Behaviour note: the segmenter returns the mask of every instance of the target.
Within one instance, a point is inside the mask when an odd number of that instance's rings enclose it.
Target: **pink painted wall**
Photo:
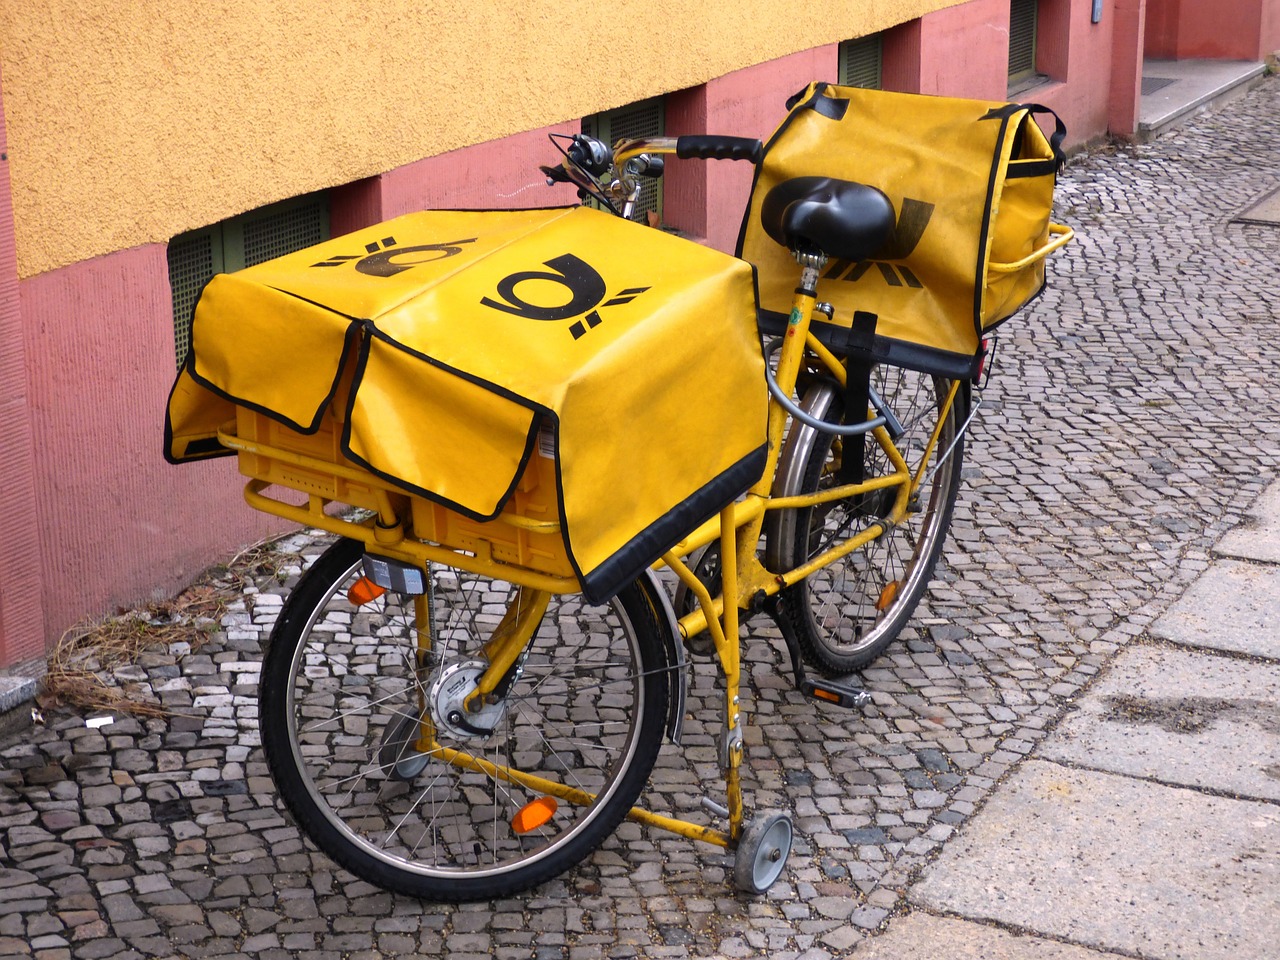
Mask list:
[[[895,90],[993,100],[1008,99],[1008,43],[1009,5],[1007,0],[974,0],[967,4],[927,15],[919,24],[919,53],[914,52],[912,32],[905,31],[886,46],[886,78],[892,76]],[[1068,126],[1068,145],[1076,145],[1104,135],[1109,129],[1115,26],[1120,19],[1112,6],[1105,9],[1101,23],[1090,23],[1091,0],[1041,0],[1036,64],[1049,80],[1018,95],[1021,100],[1040,103],[1055,110]],[[1133,133],[1132,122],[1124,132]],[[1131,30],[1128,43],[1135,43]]]
[[[39,527],[37,513],[27,375],[27,354],[23,338],[10,185],[7,134],[4,120],[3,81],[0,76],[0,426],[0,621],[0,667],[39,657],[44,653],[45,633],[40,591]]]
[[[1112,36],[1111,82],[1107,104],[1109,133],[1129,139],[1136,132],[1139,120],[1144,49],[1146,0],[1115,0],[1112,13],[1115,18]]]
[[[702,87],[667,96],[667,127],[669,135],[707,133],[768,139],[786,113],[785,101],[815,80],[836,81],[838,65],[837,45],[826,45],[717,78]],[[733,252],[750,191],[754,168],[743,161],[669,160],[664,177],[664,212],[668,224],[724,252]]]
[[[1147,29],[1145,51],[1148,57],[1163,59],[1220,59],[1261,60],[1280,47],[1280,0],[1216,0],[1212,4],[1199,0],[1147,0]]]
[[[567,184],[548,187],[539,165],[554,165],[561,158],[547,136],[551,133],[578,133],[581,128],[580,121],[572,121],[447,153],[395,169],[380,177],[382,220],[421,209],[482,209],[547,207],[577,203],[576,190]]]
[[[1102,137],[1109,131],[1114,32],[1118,20],[1114,6],[1105,6],[1101,22],[1091,23],[1091,0],[1045,0],[1041,7],[1041,37],[1047,27],[1059,36],[1068,34],[1065,51],[1060,40],[1051,60],[1046,57],[1043,43],[1037,49],[1038,60],[1044,64],[1053,82],[1028,92],[1024,97],[1054,109],[1065,122],[1069,133],[1069,144],[1078,144]]]
[[[174,377],[172,310],[164,245],[156,244],[121,252],[29,278],[19,284],[24,341],[29,365],[34,462],[45,633],[51,642],[80,617],[112,612],[117,605],[174,592],[210,564],[280,527],[280,522],[263,518],[242,503],[241,482],[230,459],[175,467],[162,459],[162,427],[166,399]]]
[[[930,14],[922,19],[920,31],[920,76],[912,92],[990,100],[1006,99],[1008,84],[1007,68],[1009,0],[972,0],[972,2]]]

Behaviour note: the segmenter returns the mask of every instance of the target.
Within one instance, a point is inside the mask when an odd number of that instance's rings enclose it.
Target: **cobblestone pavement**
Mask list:
[[[207,644],[156,651],[113,678],[163,702],[173,715],[90,728],[82,715],[54,709],[31,734],[0,743],[0,955],[56,960],[148,957],[359,958],[398,954],[510,958],[840,956],[891,921],[914,877],[1121,646],[1141,641],[1146,627],[1208,563],[1208,547],[1244,510],[1280,468],[1280,228],[1230,223],[1242,205],[1280,183],[1280,80],[1272,79],[1243,98],[1153,143],[1077,158],[1062,177],[1059,213],[1081,236],[1054,264],[1054,286],[1028,314],[1007,324],[967,464],[955,528],[930,596],[894,651],[865,674],[876,703],[862,713],[823,710],[787,689],[780,639],[762,619],[751,623],[745,644],[748,802],[794,810],[799,839],[782,880],[765,899],[747,899],[730,891],[726,858],[713,848],[626,824],[583,866],[521,898],[460,906],[424,905],[353,880],[303,839],[282,808],[260,753],[254,700],[261,645],[292,579],[322,546],[304,533],[283,541],[282,579],[265,576],[245,590]],[[656,805],[687,811],[691,796],[722,794],[714,760],[718,718],[714,672],[703,662],[695,671],[686,748],[663,750],[650,790]]]

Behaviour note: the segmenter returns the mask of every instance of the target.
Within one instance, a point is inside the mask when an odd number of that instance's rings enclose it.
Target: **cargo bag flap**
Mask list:
[[[763,320],[785,320],[794,287],[794,264],[788,252],[768,237],[759,221],[764,198],[772,187],[793,177],[822,176],[868,184],[886,193],[894,208],[897,223],[885,246],[866,261],[835,260],[825,265],[817,297],[834,305],[834,322],[847,332],[855,310],[878,315],[874,351],[878,360],[960,378],[975,374],[981,334],[1012,315],[1044,288],[1046,255],[1061,244],[1048,222],[1065,129],[1051,110],[1037,106],[899,93],[814,83],[794,99],[787,116],[766,145],[739,238],[738,254],[758,267]],[[1033,117],[1048,115],[1053,133],[1047,138]]]
[[[759,477],[765,459],[767,407],[751,266],[709,248],[587,208],[518,211],[434,211],[408,215],[209,282],[196,307],[190,355],[171,395],[165,453],[174,463],[217,454],[216,425],[237,405],[249,407],[299,432],[315,431],[325,416],[347,363],[353,364],[341,445],[344,456],[402,490],[440,503],[478,521],[501,513],[531,455],[556,458],[562,531],[569,557],[589,599],[607,598],[697,525],[739,495]]]

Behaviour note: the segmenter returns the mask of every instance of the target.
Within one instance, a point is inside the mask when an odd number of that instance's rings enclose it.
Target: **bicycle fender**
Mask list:
[[[647,582],[649,588],[647,593],[656,603],[655,614],[662,630],[666,667],[672,678],[668,708],[667,729],[668,738],[672,744],[680,747],[687,694],[688,676],[683,645],[680,641],[678,623],[670,597],[652,568],[648,568],[641,575]]]

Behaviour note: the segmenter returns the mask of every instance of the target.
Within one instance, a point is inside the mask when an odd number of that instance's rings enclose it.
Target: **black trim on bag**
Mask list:
[[[345,410],[346,417],[340,442],[342,454],[372,474],[399,488],[451,509],[470,519],[480,522],[490,521],[498,517],[513,495],[536,444],[540,414],[550,411],[498,385],[464,372],[406,346],[380,331],[369,321],[364,321],[363,325],[369,333],[361,341],[351,388]],[[373,339],[382,340],[392,348],[422,361],[429,365],[487,390],[533,412],[522,455],[509,486],[499,499],[495,510],[486,516],[441,495],[410,483],[401,478],[377,469],[351,449],[352,418],[360,384],[367,365]]]
[[[175,457],[173,448],[175,439],[172,423],[172,403],[183,373],[188,372],[188,365],[190,361],[190,351],[188,357],[179,371],[170,390],[165,410],[164,435],[164,458],[168,463],[175,465],[233,455],[237,452],[224,447],[216,441],[216,437],[198,438],[187,443],[181,458]],[[187,451],[197,446],[202,446],[211,440],[219,449],[187,456]]]
[[[983,331],[983,336],[996,329],[1015,317],[1025,309],[1041,297],[1049,285],[1047,270],[1038,289],[1030,295],[1008,316],[986,326]]]
[[[974,272],[974,296],[973,323],[975,332],[980,338],[983,332],[982,315],[982,305],[986,283],[986,269],[989,253],[988,248],[995,188],[999,172],[1004,156],[1004,144],[1009,122],[1013,114],[1008,108],[1019,106],[1011,103],[1003,111],[992,110],[984,119],[997,114],[1001,114],[1001,124],[995,142],[977,248],[977,261]]]
[[[870,353],[875,362],[955,379],[972,380],[978,373],[979,355],[963,354],[875,334]],[[822,344],[839,356],[848,356],[852,351],[850,327],[814,320],[809,329]],[[763,335],[773,337],[785,335],[789,316],[762,308],[758,313],[758,326]]]
[[[850,104],[850,100],[826,96],[825,94],[816,98],[812,104],[814,111],[825,118],[837,121],[842,120],[848,111]]]
[[[184,462],[227,455],[236,452],[223,446],[216,436],[189,441],[184,449]]]
[[[195,357],[194,345],[189,353],[191,367],[188,372],[194,381],[216,395],[236,405],[249,409],[304,435],[311,435],[318,431],[325,413],[336,394],[345,365],[346,356],[363,322],[348,318],[334,311],[330,311],[349,320],[349,326],[344,334],[342,351],[337,364],[334,377],[328,392],[319,406],[309,426],[304,426],[277,412],[235,396],[218,387],[196,373],[194,365]]]
[[[578,575],[588,602],[597,604],[606,602],[637,577],[651,564],[703,523],[711,518],[760,479],[767,459],[768,448],[766,443],[750,453],[692,494],[634,537],[586,576]],[[577,564],[569,550],[570,557],[576,571]],[[566,524],[562,511],[561,523]]]
[[[1006,168],[1006,181],[1027,178],[1039,177],[1049,175],[1056,175],[1060,164],[1054,159],[1011,161]]]

